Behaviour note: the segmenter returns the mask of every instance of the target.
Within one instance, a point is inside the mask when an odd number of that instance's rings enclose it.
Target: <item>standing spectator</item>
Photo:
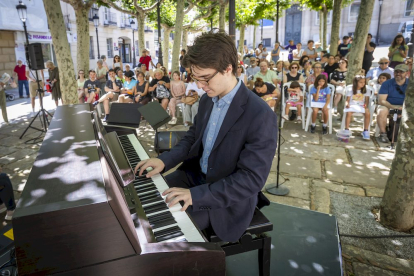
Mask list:
[[[149,91],[153,92],[154,96],[166,111],[169,102],[170,94],[169,90],[170,88],[170,79],[166,76],[165,76],[163,71],[160,69],[156,69],[154,72],[154,77],[149,85]]]
[[[77,82],[77,87],[78,97],[79,103],[84,103],[84,94],[85,96],[84,89],[84,85],[86,81],[84,70],[80,70],[78,73]]]
[[[198,88],[198,85],[193,81],[195,80],[191,79],[186,88],[186,96],[190,96],[195,93],[199,94],[198,95],[198,99],[195,103],[191,105],[187,104],[185,105],[184,114],[184,126],[188,126],[190,122],[194,125],[194,119],[198,112],[198,108],[200,99],[203,94],[205,94],[204,90],[200,88]]]
[[[172,116],[172,118],[169,124],[175,124],[177,123],[176,112],[176,106],[181,103],[181,99],[184,95],[185,97],[186,88],[184,82],[180,80],[180,74],[178,71],[174,71],[172,77],[174,78],[171,82],[171,97],[168,107],[169,105],[170,116]]]
[[[276,42],[274,46],[274,48],[271,53],[271,57],[273,61],[275,64],[279,61],[280,55],[280,43],[278,42]]]
[[[85,81],[84,86],[84,92],[81,96],[85,97],[86,103],[93,103],[94,101],[99,99],[99,95],[101,87],[101,83],[97,78],[96,72],[93,70],[89,70],[89,79]]]
[[[263,45],[261,42],[258,46],[258,47],[255,51],[255,53],[256,57],[260,60],[264,57],[262,56],[263,52]]]
[[[61,100],[62,97],[61,93],[60,84],[59,71],[57,66],[56,68],[53,62],[49,60],[49,61],[46,62],[46,67],[48,68],[49,76],[50,83],[52,87],[52,100],[56,101],[55,102],[56,106],[58,106],[58,100]]]
[[[348,45],[349,36],[344,36],[343,38],[343,42],[338,46],[337,50],[341,57],[345,57],[348,53],[349,50]]]
[[[237,68],[236,77],[241,80],[244,84],[247,84],[247,78],[245,73],[245,69],[241,63],[239,63]],[[271,70],[270,70],[268,71],[273,71]]]
[[[298,61],[302,58],[304,51],[304,49],[302,49],[302,45],[299,41],[299,43],[297,43],[295,51],[294,49],[292,53],[293,55],[293,59],[294,61]]]
[[[303,75],[298,72],[299,68],[299,64],[295,62],[294,62],[290,64],[289,68],[289,72],[283,76],[283,82],[285,83],[294,81],[298,81],[300,83],[304,83]]]
[[[133,80],[134,73],[131,71],[127,71],[125,74],[125,81],[121,90],[121,94],[119,95],[118,102],[121,103],[133,103],[135,98],[137,94],[136,88],[137,82],[134,78]]]
[[[400,64],[395,67],[394,74],[394,78],[386,81],[382,84],[379,93],[379,101],[380,107],[378,108],[377,123],[380,130],[380,141],[384,143],[388,143],[389,141],[386,132],[387,117],[390,109],[396,109],[401,110],[405,99],[407,86],[409,81],[407,78],[408,66],[404,64]]]
[[[317,53],[313,46],[314,42],[313,40],[309,40],[307,44],[307,48],[304,51],[304,55],[307,55],[312,62],[316,61]]]
[[[395,77],[394,76],[394,69],[389,67],[389,61],[387,57],[381,57],[379,61],[379,66],[372,69],[367,72],[366,77],[367,84],[370,80],[374,80],[378,79],[379,75],[383,73],[387,73],[391,75],[391,78]]]
[[[16,208],[14,196],[12,183],[11,183],[10,179],[6,173],[2,173],[2,168],[0,165],[0,212],[5,212],[3,211],[7,210],[6,217],[5,215],[5,220],[11,221],[14,213],[15,208]]]
[[[103,63],[103,66],[106,70],[107,73],[109,70],[108,63],[107,65],[106,59],[107,59],[105,55],[103,55],[102,54],[101,59]]]
[[[32,112],[29,116],[35,116],[35,100],[37,95],[37,91],[39,88],[43,90],[44,84],[44,75],[43,70],[30,70],[29,67],[26,67],[26,76],[29,81],[30,99],[31,97]],[[39,78],[39,87],[36,80],[36,79],[37,78]],[[36,75],[37,72],[37,77]]]
[[[10,75],[4,72],[0,79],[0,107],[2,111],[2,115],[3,119],[6,124],[9,124],[7,114],[6,106],[6,102],[5,87],[7,83],[8,83],[10,79]]]
[[[180,68],[179,68],[181,75],[181,79],[184,79],[184,74],[186,71],[184,66],[183,68],[182,61],[186,53],[186,51],[187,50],[183,49],[181,50],[181,54],[179,58],[180,62]]]
[[[96,77],[99,82],[100,86],[99,84],[100,91],[103,91],[105,86],[106,81],[106,77],[107,71],[106,69],[103,65],[103,61],[102,60],[98,60],[97,63],[97,67],[95,71],[96,71]],[[129,67],[128,63],[127,66]],[[99,98],[99,95],[98,96]]]
[[[274,84],[275,86],[279,83],[280,79],[279,78],[275,72],[271,70],[268,70],[269,64],[268,66],[269,62],[266,60],[264,60],[260,62],[260,71],[255,74],[253,79],[255,82],[257,78],[260,78],[265,82]]]
[[[294,45],[294,41],[293,40],[289,40],[289,45],[288,45],[284,47],[280,46],[282,47],[282,49],[288,50],[288,60],[290,64],[293,60],[293,50],[297,49],[296,48],[296,45]]]
[[[346,77],[347,71],[348,61],[344,59],[339,62],[339,68],[335,70],[332,74],[330,83],[334,85],[335,86],[334,107],[333,112],[337,114],[337,108],[338,104],[346,93]]]
[[[266,47],[264,47],[263,50],[262,54],[262,58],[263,60],[267,60],[268,52]]]
[[[404,62],[404,58],[408,57],[407,56],[408,51],[408,47],[405,43],[405,41],[404,37],[400,34],[398,34],[394,39],[389,49],[388,57],[389,57],[391,62],[390,65],[391,68],[395,68],[397,65],[405,63]]]
[[[113,59],[113,69],[115,70],[116,68],[120,68],[123,72],[123,64],[119,55],[115,55]]]
[[[18,80],[19,97],[22,98],[23,98],[23,85],[25,89],[27,97],[29,98],[29,88],[28,81],[26,75],[26,65],[23,64],[21,60],[18,60],[17,63],[19,63],[15,66],[14,71],[14,78]],[[16,77],[17,75],[17,79]]]
[[[311,84],[315,84],[314,83],[316,79],[320,74],[324,74],[327,79],[327,76],[325,72],[322,72],[322,66],[320,62],[316,62],[312,64],[313,73],[307,77],[305,83],[308,89]]]
[[[370,33],[367,35],[367,39],[364,52],[363,60],[362,69],[364,69],[366,73],[368,73],[372,65],[372,61],[374,60],[373,54],[376,47],[376,44],[371,41],[372,40],[372,36]],[[350,50],[352,49],[351,47]]]
[[[108,73],[108,80],[106,84],[105,89],[106,94],[104,95],[98,100],[93,103],[93,106],[95,106],[99,104],[99,103],[103,103],[104,107],[105,115],[103,121],[106,122],[109,116],[109,102],[112,101],[117,101],[119,97],[121,88],[123,87],[123,84],[120,78],[115,76],[115,73],[113,69],[110,69]],[[119,71],[122,75],[122,70],[118,68],[118,73]]]
[[[257,78],[254,84],[254,88],[252,92],[263,99],[269,106],[273,108],[276,105],[277,101],[275,98],[279,98],[280,94],[279,90],[272,84],[267,82],[264,82],[260,77],[258,78]]]
[[[137,94],[135,98],[135,101],[142,104],[142,105],[146,105],[151,99],[151,98],[150,94],[148,90],[149,84],[145,77],[144,73],[142,72],[138,72],[137,76],[137,80],[136,89]]]
[[[149,66],[151,62],[151,64],[154,68],[155,66],[150,56],[146,54],[148,53],[146,49],[145,49],[143,50],[142,51],[142,55],[139,60],[139,63],[144,64],[145,64],[147,69],[151,68]]]
[[[326,64],[324,68],[324,72],[326,72],[328,76],[328,81],[330,81],[330,74],[334,72],[335,70],[339,68],[339,64],[336,61],[333,55],[329,55],[328,59],[328,63]]]

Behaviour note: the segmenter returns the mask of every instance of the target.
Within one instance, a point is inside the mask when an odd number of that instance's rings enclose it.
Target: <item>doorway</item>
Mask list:
[[[299,5],[292,5],[291,8],[287,9],[286,11],[285,32],[285,45],[289,45],[289,40],[293,40],[295,44],[299,42],[301,42],[301,30],[302,12]]]

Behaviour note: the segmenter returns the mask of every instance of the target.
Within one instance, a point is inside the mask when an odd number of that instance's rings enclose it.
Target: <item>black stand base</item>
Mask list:
[[[42,108],[38,112],[34,117],[28,126],[22,134],[19,139],[22,139],[25,134],[29,129],[30,128],[34,129],[43,133],[47,133],[47,129],[50,123],[47,115],[52,116],[48,111]],[[40,118],[41,126],[42,124],[42,129],[32,126],[32,125],[38,116]],[[34,139],[27,140],[30,141],[38,138],[34,138]]]
[[[265,187],[265,188],[268,193],[273,195],[284,196],[288,194],[289,193],[289,189],[287,187],[281,186],[277,187],[277,185],[275,184],[270,184]]]

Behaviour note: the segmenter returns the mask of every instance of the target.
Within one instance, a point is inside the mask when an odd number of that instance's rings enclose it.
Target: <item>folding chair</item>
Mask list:
[[[282,107],[282,112],[285,112],[286,105],[285,92],[285,88],[289,88],[291,83],[292,82],[288,82],[283,85],[283,89],[281,91],[282,103],[281,101]],[[305,126],[305,117],[306,113],[305,112],[305,108],[304,103],[301,108],[302,116],[302,127],[304,130]],[[306,86],[305,84],[301,83],[300,84],[304,96],[304,100],[305,100]],[[281,126],[282,129],[283,127],[285,121],[286,120],[282,117]],[[288,109],[293,110],[297,110],[297,107],[292,107],[292,106]],[[284,115],[282,114],[279,115],[282,116]]]
[[[312,107],[311,109],[311,104],[312,98],[310,92],[314,85],[313,84],[309,86],[309,91],[307,94],[307,99],[306,106],[308,109],[308,113],[306,118],[305,131],[308,131],[309,126],[311,119],[313,111]],[[328,117],[329,123],[328,121],[329,129],[329,134],[332,134],[332,117],[333,101],[334,97],[335,89],[334,85],[330,84],[328,84],[328,88],[330,89],[331,93],[329,106],[329,113]],[[320,109],[319,113],[322,113]]]

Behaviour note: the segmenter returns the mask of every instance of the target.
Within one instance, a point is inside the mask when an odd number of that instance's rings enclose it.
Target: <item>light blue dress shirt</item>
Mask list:
[[[208,160],[219,132],[222,124],[232,101],[234,97],[239,89],[241,85],[241,80],[239,80],[236,86],[227,94],[220,99],[218,96],[212,98],[214,105],[206,128],[204,132],[202,141],[204,149],[200,162],[201,171],[205,174],[207,174]]]

